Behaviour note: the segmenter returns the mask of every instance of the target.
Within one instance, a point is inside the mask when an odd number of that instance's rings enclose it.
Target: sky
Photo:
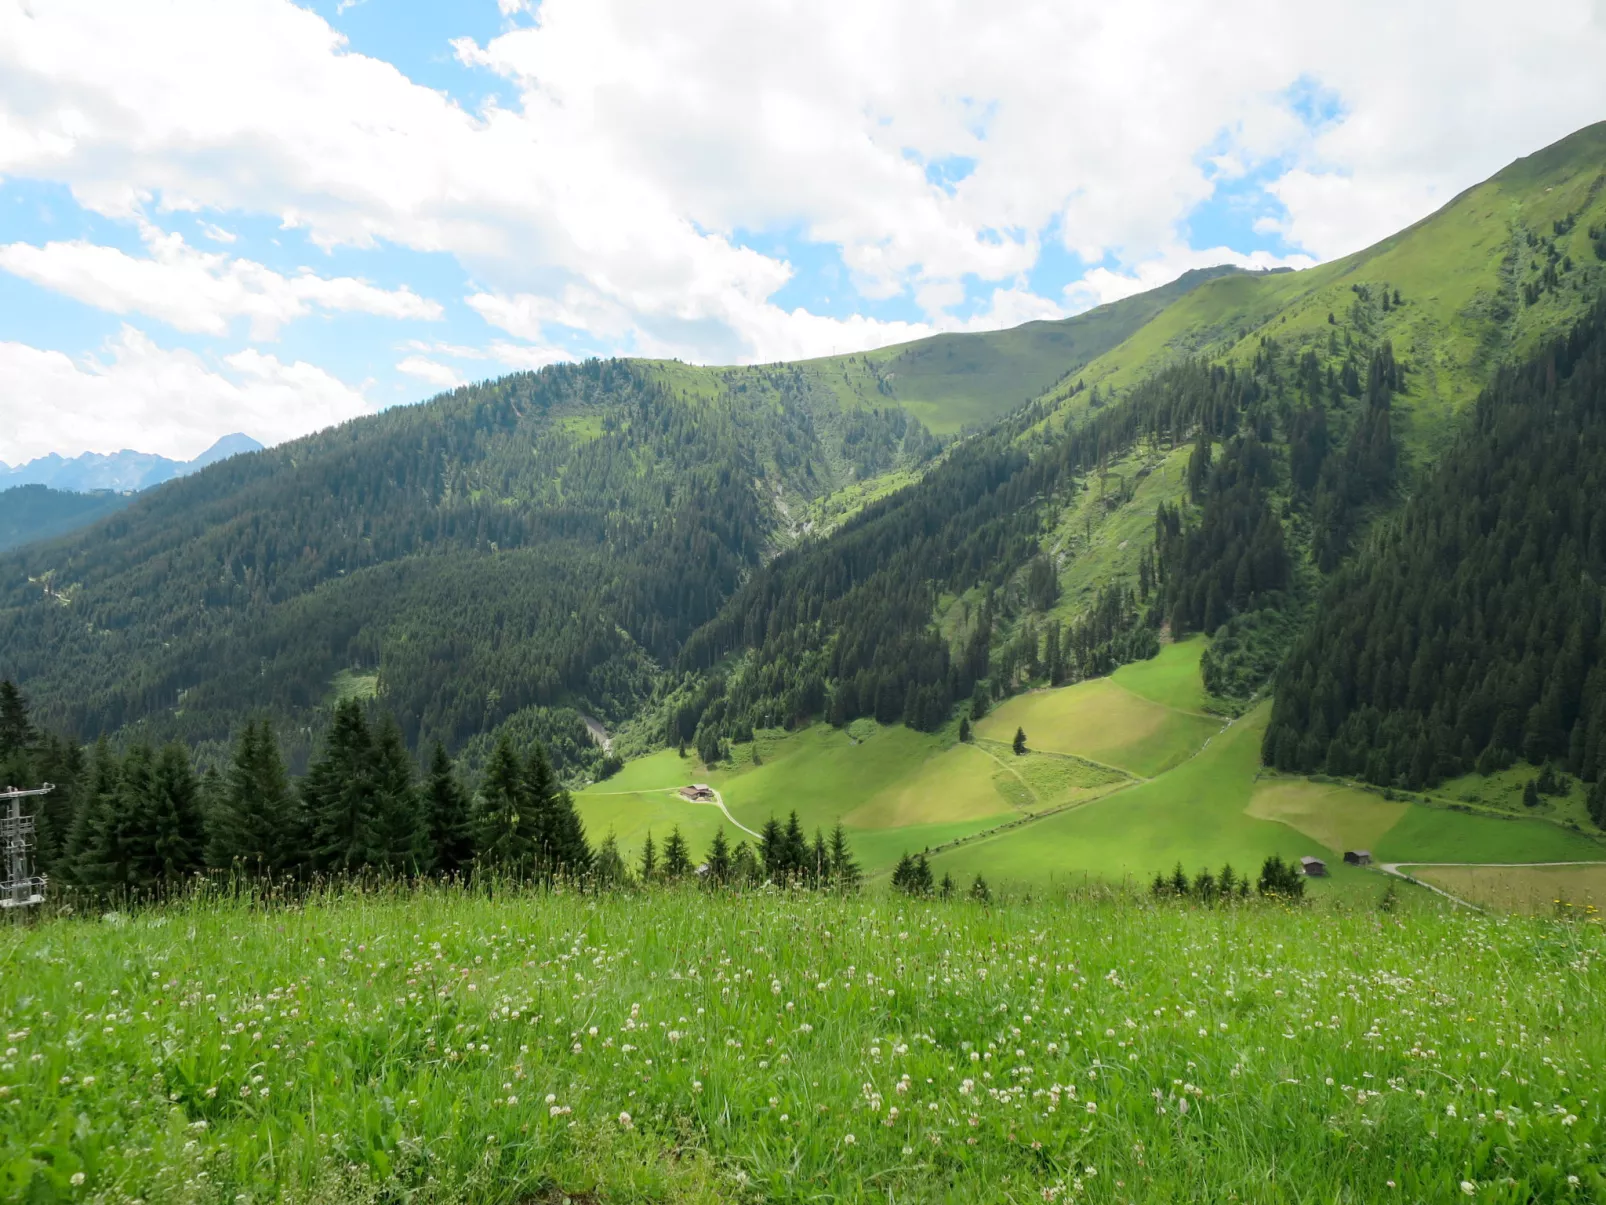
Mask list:
[[[187,459],[234,430],[270,444],[477,380],[584,356],[639,355],[708,363],[764,362],[854,351],[948,330],[990,329],[1077,313],[1210,264],[1301,267],[1355,251],[1421,217],[1513,160],[1606,114],[1606,0],[1502,0],[1341,0],[1318,6],[1275,0],[971,0],[303,0],[0,0],[0,462],[132,448]]]

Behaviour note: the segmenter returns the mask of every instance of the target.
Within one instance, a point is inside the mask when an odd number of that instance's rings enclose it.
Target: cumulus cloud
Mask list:
[[[1593,0],[1533,0],[1518,23],[1500,0],[1465,0],[1450,18],[1437,0],[1352,0],[1342,13],[1258,0],[1187,6],[1156,0],[1071,5],[1058,0],[998,0],[985,6],[910,0],[824,0],[812,5],[757,5],[741,0],[665,5],[655,0],[498,0],[513,25],[491,41],[455,43],[460,61],[505,80],[510,98],[471,112],[385,63],[353,52],[322,18],[285,0],[176,0],[158,7],[55,0],[0,6],[0,172],[67,183],[82,203],[104,214],[198,210],[271,214],[325,246],[390,244],[455,255],[476,282],[470,300],[492,325],[544,348],[576,328],[607,348],[697,359],[768,359],[957,327],[956,291],[1003,290],[986,312],[1001,321],[1109,299],[1199,259],[1183,238],[1187,216],[1225,179],[1270,171],[1263,226],[1316,258],[1346,253],[1420,216],[1509,160],[1606,113],[1606,72],[1557,70],[1557,62],[1606,61],[1606,35]],[[773,300],[795,272],[784,256],[743,247],[745,232],[782,231],[834,247],[861,296],[918,298],[924,324],[828,318]],[[1091,267],[1067,294],[1038,304],[1018,284],[1053,238]],[[1313,88],[1335,101],[1317,120],[1300,104]]]
[[[129,447],[182,459],[191,459],[212,444],[222,431],[242,431],[270,445],[375,410],[363,394],[315,365],[296,360],[288,363],[252,348],[227,356],[216,368],[194,352],[161,348],[139,330],[126,326],[99,354],[75,360],[62,353],[13,342],[0,342],[0,378],[6,381],[6,422],[0,425],[0,460],[16,464],[53,451],[75,454],[86,451],[108,453]]]
[[[167,234],[147,224],[141,229],[150,255],[139,258],[116,248],[81,241],[53,242],[38,246],[20,242],[0,245],[0,269],[114,314],[143,313],[186,332],[225,335],[233,318],[248,318],[253,339],[273,339],[282,325],[317,309],[366,313],[396,319],[440,319],[443,307],[405,287],[390,291],[351,277],[324,278],[307,269],[288,277],[249,260],[194,249],[177,233]]]
[[[443,390],[457,388],[465,383],[464,378],[452,367],[421,355],[413,355],[402,359],[396,366],[398,370]]]

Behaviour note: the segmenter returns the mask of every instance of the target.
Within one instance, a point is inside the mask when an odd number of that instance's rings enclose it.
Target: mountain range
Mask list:
[[[231,456],[261,450],[262,445],[247,435],[235,433],[221,438],[192,461],[180,461],[154,454],[125,449],[112,454],[86,453],[69,459],[53,453],[13,467],[0,462],[0,490],[22,485],[43,485],[57,490],[78,492],[107,491],[122,493],[140,491],[191,473]]]
[[[1150,799],[1163,779],[1211,795],[1228,765],[1243,789],[1212,833],[1232,832],[1260,803],[1261,759],[1308,788],[1314,773],[1432,802],[1452,787],[1460,808],[1503,807],[1543,767],[1549,794],[1525,804],[1521,822],[1596,834],[1606,755],[1606,667],[1598,583],[1606,583],[1606,505],[1594,443],[1606,284],[1606,123],[1524,158],[1376,247],[1302,272],[1209,270],[1073,318],[796,363],[718,368],[645,360],[590,361],[492,380],[219,463],[144,492],[103,523],[0,557],[0,673],[24,685],[42,722],[79,736],[175,738],[214,758],[249,716],[270,716],[293,765],[305,765],[336,701],[357,696],[393,716],[415,750],[437,741],[475,763],[500,731],[543,738],[572,782],[601,773],[595,730],[671,785],[681,755],[751,810],[787,806],[817,773],[833,785],[817,811],[872,842],[967,843],[951,857],[1032,861],[1107,788]],[[1063,748],[1014,763],[998,716],[1051,716]],[[1175,848],[1176,818],[1141,851],[1109,855],[1129,872]],[[865,743],[889,751],[876,773],[845,770]],[[1054,707],[1095,697],[1072,731]],[[978,836],[1005,815],[1031,837]],[[593,823],[635,824],[599,798]],[[1128,715],[1119,749],[1094,731]],[[1426,590],[1424,562],[1459,592]]]
[[[13,468],[0,463],[0,552],[29,543],[70,533],[127,506],[135,493],[195,472],[228,457],[261,450],[262,445],[248,436],[237,433],[223,437],[195,459],[188,462],[127,450],[112,454],[87,453],[71,459],[52,454]]]

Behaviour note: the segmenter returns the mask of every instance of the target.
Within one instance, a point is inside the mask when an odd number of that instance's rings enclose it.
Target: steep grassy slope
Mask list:
[[[1603,121],[1514,163],[1489,180],[1464,192],[1433,215],[1361,252],[1302,272],[1262,276],[1239,274],[1204,283],[1087,367],[1085,379],[1118,389],[1133,385],[1176,356],[1208,356],[1242,364],[1253,358],[1260,336],[1273,336],[1291,347],[1325,342],[1330,334],[1328,315],[1358,317],[1374,339],[1390,339],[1412,368],[1412,387],[1406,407],[1406,441],[1424,456],[1442,447],[1454,428],[1445,421],[1473,399],[1499,363],[1522,356],[1583,310],[1606,283],[1606,267],[1590,231],[1606,223],[1606,125]],[[1401,305],[1381,308],[1383,286],[1401,293]]]
[[[1059,321],[1036,321],[1002,331],[941,335],[868,352],[785,364],[703,369],[674,362],[652,362],[651,368],[673,391],[709,399],[723,392],[738,394],[753,404],[769,404],[779,397],[827,397],[848,414],[859,408],[897,406],[940,435],[986,427],[1031,400],[1129,338],[1178,299],[1209,283],[1241,273],[1230,266],[1191,271],[1165,286]]]

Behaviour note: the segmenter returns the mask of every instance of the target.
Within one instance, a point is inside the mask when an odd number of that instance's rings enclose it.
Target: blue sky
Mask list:
[[[465,0],[449,6],[409,0],[130,3],[61,0],[0,15],[0,132],[0,243],[0,370],[12,384],[0,460],[134,447],[184,457],[237,428],[270,443],[466,381],[583,355],[646,354],[710,363],[795,358],[1078,312],[1211,263],[1298,267],[1353,250],[1418,217],[1491,170],[1606,111],[1606,84],[1536,88],[1553,42],[1601,43],[1600,21],[1556,0],[1553,25],[1528,46],[1502,32],[1498,5],[1469,5],[1463,37],[1499,49],[1513,67],[1467,106],[1458,51],[1411,35],[1437,26],[1433,4],[1386,7],[1399,38],[1364,38],[1366,3],[1335,28],[1234,0],[1205,13],[1182,13],[1158,0],[1113,4],[1010,0],[969,12],[895,0],[789,8],[700,0],[671,8],[643,0]]]

